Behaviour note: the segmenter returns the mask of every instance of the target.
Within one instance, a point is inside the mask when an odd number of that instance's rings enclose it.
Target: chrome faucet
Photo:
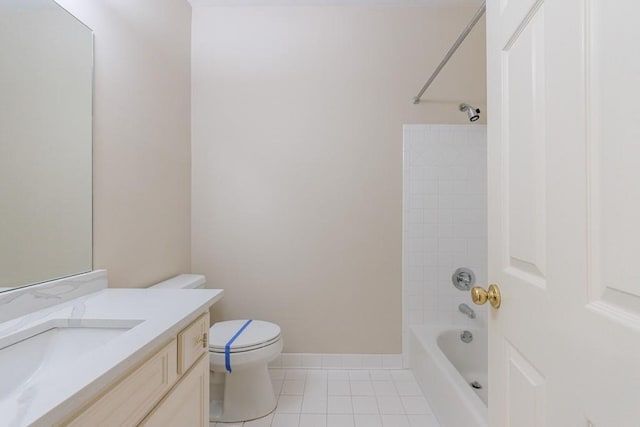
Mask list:
[[[464,314],[468,316],[471,319],[475,319],[476,315],[474,310],[466,304],[464,303],[463,303],[458,306],[459,311]]]

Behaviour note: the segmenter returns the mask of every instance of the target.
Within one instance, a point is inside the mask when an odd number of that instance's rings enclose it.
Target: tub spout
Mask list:
[[[474,319],[476,316],[475,311],[465,303],[463,303],[458,306],[459,311],[464,314],[468,316],[469,318]]]

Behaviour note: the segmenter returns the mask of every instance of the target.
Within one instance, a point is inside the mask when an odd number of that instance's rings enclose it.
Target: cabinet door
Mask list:
[[[68,427],[99,426],[134,426],[138,424],[171,388],[177,380],[176,366],[177,350],[176,340],[175,339],[130,374],[80,414],[68,423],[62,423]]]
[[[207,427],[209,423],[209,365],[208,354],[204,354],[190,370],[148,416],[141,425],[147,427],[179,427]]]

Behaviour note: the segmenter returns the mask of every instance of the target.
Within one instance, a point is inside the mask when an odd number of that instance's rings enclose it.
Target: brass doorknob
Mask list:
[[[489,301],[492,307],[498,309],[501,303],[501,296],[500,291],[497,285],[491,284],[487,290],[479,286],[473,287],[471,290],[471,294],[473,302],[478,305],[482,305]]]

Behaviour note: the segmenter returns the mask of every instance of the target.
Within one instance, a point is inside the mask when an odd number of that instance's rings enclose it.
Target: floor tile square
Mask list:
[[[329,414],[327,417],[327,427],[354,427],[354,420],[353,415],[349,415]]]
[[[300,413],[302,405],[302,396],[295,396],[281,395],[278,400],[278,404],[275,411],[277,415],[277,413]]]
[[[286,370],[285,379],[288,380],[306,380],[307,371],[302,369],[288,369]]]
[[[431,413],[426,415],[407,415],[408,419],[409,419],[410,427],[440,427],[440,425],[435,417]]]
[[[370,380],[369,371],[367,370],[350,370],[349,372],[348,370],[349,379],[353,381],[354,380]]]
[[[372,382],[367,380],[368,381],[350,381],[351,396],[373,396],[375,395],[373,387]]]
[[[406,415],[381,415],[383,427],[411,427],[409,423],[408,419]]]
[[[304,395],[303,400],[301,412],[307,414],[328,414],[327,409],[328,405],[326,396],[323,398],[317,398]]]
[[[348,371],[344,370],[330,370],[326,373],[328,373],[328,379],[331,380],[348,380],[349,376]]]
[[[324,370],[314,369],[307,371],[307,381],[318,380],[322,380],[326,381],[328,377],[328,371]]]
[[[415,380],[410,381],[396,381],[395,384],[399,396],[423,396],[422,392],[418,384]]]
[[[373,381],[372,383],[374,391],[377,396],[397,396],[397,391],[395,386],[392,381]]]
[[[379,396],[377,399],[378,403],[378,407],[381,414],[405,414],[405,409],[400,398],[396,396]]]
[[[415,380],[415,378],[411,370],[405,369],[403,370],[390,370],[390,373],[394,381],[404,381]]]
[[[370,370],[370,375],[371,379],[375,381],[386,380],[392,380],[391,374],[390,374],[389,370],[372,370],[371,372]]]
[[[327,427],[327,414],[301,414],[299,427]]]
[[[284,380],[280,393],[280,394],[287,395],[303,395],[305,388],[305,380]]]
[[[331,380],[348,380],[349,378],[349,372],[344,370],[345,369],[333,369],[328,371],[327,372],[327,378]]]
[[[377,401],[375,397],[363,396],[353,396],[352,399],[353,410],[354,414],[377,414],[379,413]]]
[[[271,427],[299,427],[299,422],[300,414],[288,414],[276,413],[271,423]]]
[[[308,379],[305,384],[305,388],[304,392],[306,393],[311,391],[314,392],[324,392],[324,394],[327,394],[328,386],[328,379]]]
[[[408,396],[401,398],[403,405],[405,409],[405,413],[410,414],[429,414],[432,412],[425,398],[421,396]]]
[[[380,415],[365,414],[357,414],[354,416],[355,422],[355,427],[382,427],[382,420]]]
[[[328,401],[328,414],[352,414],[353,410],[352,401],[350,396],[329,396]]]
[[[336,380],[328,379],[328,395],[333,395],[346,396],[350,395],[350,385],[348,380]]]

